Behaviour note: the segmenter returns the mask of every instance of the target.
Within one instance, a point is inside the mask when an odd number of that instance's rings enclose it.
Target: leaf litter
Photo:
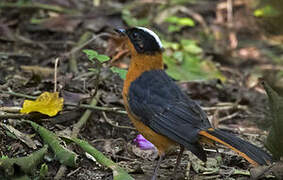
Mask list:
[[[229,131],[233,131],[246,139],[253,137],[252,141],[258,145],[262,144],[266,132],[256,127],[256,124],[265,120],[264,112],[267,99],[263,93],[263,88],[256,84],[246,86],[248,80],[248,75],[253,73],[254,66],[269,64],[265,54],[260,47],[252,48],[254,44],[248,44],[242,39],[238,39],[245,45],[233,54],[228,48],[226,36],[221,36],[211,41],[215,37],[204,38],[199,36],[203,27],[195,17],[204,17],[205,22],[215,36],[226,31],[225,25],[213,24],[213,18],[207,15],[219,11],[212,8],[212,2],[206,2],[201,6],[195,3],[193,11],[188,4],[179,4],[172,16],[186,19],[186,23],[194,21],[194,27],[180,25],[175,33],[168,33],[169,22],[162,21],[155,26],[148,24],[157,17],[156,13],[166,10],[159,7],[158,3],[146,2],[141,2],[137,11],[135,3],[121,2],[110,4],[101,1],[102,5],[107,5],[107,13],[102,6],[92,7],[92,1],[84,1],[73,3],[61,0],[56,3],[41,1],[45,5],[50,5],[49,10],[42,6],[23,8],[19,5],[12,11],[6,6],[0,19],[1,27],[5,33],[0,35],[0,74],[1,106],[15,106],[20,107],[26,98],[16,96],[2,92],[12,91],[28,95],[38,96],[44,92],[53,90],[53,80],[40,74],[47,68],[47,75],[53,71],[55,57],[64,57],[69,52],[75,52],[75,62],[77,70],[72,70],[67,57],[60,63],[58,75],[58,86],[62,96],[70,103],[77,104],[88,103],[88,98],[93,96],[94,89],[98,88],[102,94],[111,94],[111,99],[102,96],[97,100],[100,107],[114,107],[123,108],[121,93],[123,80],[119,77],[126,73],[121,71],[109,70],[108,62],[103,63],[100,81],[96,83],[93,73],[89,75],[88,68],[95,68],[81,50],[86,49],[95,50],[98,54],[111,56],[111,62],[115,67],[127,69],[129,60],[128,52],[123,42],[110,37],[102,36],[94,41],[81,44],[79,41],[85,33],[90,31],[98,36],[102,33],[111,32],[112,28],[124,27],[125,23],[133,23],[142,24],[163,32],[162,39],[179,44],[183,40],[193,39],[201,49],[196,48],[196,44],[184,48],[193,47],[187,51],[194,51],[192,59],[201,58],[204,69],[211,71],[217,70],[215,74],[217,78],[226,77],[225,83],[213,79],[200,82],[187,82],[191,76],[184,79],[179,85],[187,94],[199,101],[202,106],[207,108],[208,116],[214,116],[217,109],[219,118],[225,118],[226,120],[215,124]],[[125,142],[121,149],[106,155],[124,168],[134,172],[133,177],[137,179],[148,179],[153,169],[152,162],[154,158],[145,158],[133,149],[136,145],[131,141],[138,135],[136,131],[129,129],[122,129],[118,126],[132,126],[126,115],[113,112],[106,112],[112,123],[117,121],[118,127],[104,121],[101,110],[94,110],[87,123],[80,131],[79,137],[88,141],[95,140],[105,140],[123,138]],[[222,178],[228,176],[232,179],[237,179],[249,177],[246,172],[249,168],[248,164],[225,148],[219,148],[220,153],[216,153],[208,147],[209,163],[197,168],[203,163],[192,164],[196,161],[185,152],[178,174],[181,178]],[[37,119],[42,126],[49,131],[55,132],[72,126],[80,117],[80,113],[84,110],[77,106],[64,106],[63,110],[56,116]],[[68,168],[63,179],[103,179],[112,177],[108,170],[94,164],[82,157],[78,160],[79,170]],[[17,149],[14,141],[1,125],[0,156],[10,155],[26,156],[31,153],[31,149],[20,141]],[[176,155],[175,151],[168,159],[164,161],[160,179],[168,179],[171,175]],[[3,119],[3,123],[14,127],[24,134],[35,133],[27,124],[17,123],[8,119]],[[59,163],[47,162],[49,179],[54,177],[58,171]],[[182,68],[182,56],[187,56],[185,52],[181,57],[177,52],[174,56],[169,51],[169,56],[174,59],[174,64]],[[87,15],[79,17],[70,15],[68,9],[79,11],[81,7]],[[101,143],[92,143],[100,152],[108,152]],[[28,73],[23,72],[22,65],[35,68]],[[189,16],[185,14],[184,8],[190,9],[195,16]],[[258,136],[244,133],[249,132],[249,128],[254,128]],[[32,23],[39,19],[49,19],[42,24]],[[73,151],[77,154],[85,154],[79,149],[74,147]],[[129,3],[125,9],[121,14],[121,5]],[[211,160],[217,156],[222,156],[220,161]],[[211,69],[210,63],[221,63]],[[39,73],[41,78],[33,79]],[[37,135],[37,141],[44,142]],[[32,26],[22,26],[31,22]],[[228,117],[237,111],[236,116]],[[28,14],[25,17],[21,16],[24,12]],[[149,4],[157,8],[148,8]],[[176,51],[173,43],[172,52]],[[235,5],[239,10],[242,6]],[[16,36],[17,31],[22,37]],[[240,35],[246,35],[239,30]],[[228,103],[224,106],[218,104]],[[109,141],[111,145],[115,141]],[[206,11],[202,10],[205,5]],[[256,60],[261,58],[265,61]],[[222,15],[226,15],[222,10]],[[170,66],[168,70],[175,66]],[[221,71],[221,76],[217,73]],[[193,78],[201,75],[197,74]],[[64,91],[72,93],[62,93]],[[248,108],[238,108],[244,106]],[[221,62],[230,62],[226,64]]]

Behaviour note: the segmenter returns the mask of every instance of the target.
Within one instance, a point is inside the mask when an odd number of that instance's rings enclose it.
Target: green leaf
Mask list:
[[[10,158],[0,159],[0,169],[2,169],[5,173],[6,175],[11,176],[17,174],[19,174],[23,172],[27,174],[30,174],[36,170],[37,165],[41,163],[44,157],[48,150],[48,146],[46,145],[45,145],[39,150],[34,152],[29,155],[21,157]]]
[[[165,21],[171,23],[177,24],[178,23],[178,19],[180,19],[176,16],[171,16],[167,18],[166,17]]]
[[[185,51],[192,54],[198,54],[202,53],[202,49],[198,46],[196,42],[192,40],[182,39],[181,42],[181,44],[184,50]]]
[[[87,55],[87,56],[90,61],[94,63],[93,59],[97,59],[100,63],[106,62],[106,61],[110,60],[110,57],[106,56],[107,55],[98,54],[96,51],[88,49],[86,49],[82,51]]]
[[[72,138],[71,140],[75,142],[78,145],[85,151],[95,158],[97,162],[109,168],[113,171],[113,179],[116,180],[134,180],[126,171],[111,160],[109,159],[105,156],[99,151],[87,142],[77,138]]]
[[[48,172],[48,165],[44,163],[41,165],[40,172],[40,177],[43,178],[46,176],[47,176]]]
[[[102,63],[110,60],[110,57],[109,57],[105,55],[101,55],[99,53],[96,57],[96,59]]]
[[[168,30],[169,33],[177,32],[180,31],[182,27],[181,26],[173,25],[169,25]]]
[[[3,159],[7,159],[10,158],[6,155],[2,155],[0,158],[0,159],[5,160]]]
[[[92,60],[98,56],[98,53],[96,51],[88,49],[84,49],[83,51],[87,56],[89,60]]]
[[[223,81],[225,81],[225,77],[221,74],[212,62],[207,60],[201,60],[199,57],[188,54],[184,54],[182,63],[177,63],[179,62],[174,59],[174,57],[165,55],[163,57],[164,61],[168,67],[166,71],[170,76],[177,80],[185,81],[200,80],[204,80],[213,79],[217,78]]]
[[[275,17],[280,15],[281,13],[273,7],[269,5],[266,5],[266,6],[255,10],[254,12],[254,16],[259,17]]]
[[[177,60],[178,63],[182,63],[184,58],[183,52],[181,51],[177,51],[173,53],[173,58]]]
[[[132,16],[130,11],[128,9],[124,9],[122,12],[122,18],[126,23],[127,25],[132,26],[148,26],[150,23],[149,19],[146,17],[147,18],[142,18],[138,19]]]
[[[48,144],[53,151],[55,155],[55,156],[59,161],[60,163],[70,167],[75,167],[77,164],[77,154],[63,146],[61,140],[55,134],[44,127],[39,125],[32,121],[26,120],[23,122],[26,122],[30,124],[37,133],[39,133],[39,134],[45,143]]]
[[[118,73],[118,75],[119,75],[121,79],[125,79],[126,78],[127,70],[115,67],[111,67],[111,71],[114,73]]]
[[[225,78],[217,68],[211,61],[202,59],[202,48],[200,48],[194,40],[182,39],[179,44],[174,42],[170,42],[164,41],[164,48],[171,48],[170,51],[166,51],[163,55],[164,62],[168,67],[166,71],[170,76],[177,80],[185,81],[198,80],[202,80],[215,79],[217,78],[224,82]]]
[[[265,144],[268,150],[272,153],[273,157],[274,158],[278,160],[282,157],[283,157],[283,97],[279,96],[266,82],[263,82],[263,85],[266,92],[268,96],[269,102],[270,111],[270,115],[272,119],[272,126],[270,130]]]
[[[185,17],[169,16],[171,17],[166,18],[165,21],[167,22],[181,26],[181,27],[188,26],[192,27],[196,25],[195,24],[193,20],[191,18]]]
[[[178,22],[179,25],[188,26],[192,27],[196,25],[195,24],[194,21],[190,18],[186,18],[188,17],[184,18],[180,18]]]
[[[180,48],[180,44],[178,43],[166,41],[162,41],[162,43],[164,47],[164,49],[169,49],[170,48],[174,50],[178,50]]]
[[[98,69],[94,68],[88,68],[88,70],[94,72],[98,72]]]
[[[173,5],[181,5],[191,3],[192,4],[198,2],[197,0],[171,0],[170,3],[173,8]]]

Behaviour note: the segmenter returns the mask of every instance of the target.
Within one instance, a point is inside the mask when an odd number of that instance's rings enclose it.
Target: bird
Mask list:
[[[160,38],[151,30],[145,27],[131,27],[126,29],[114,29],[120,36],[125,38],[127,44],[131,55],[130,63],[124,84],[122,94],[125,108],[132,123],[139,132],[157,148],[158,152],[159,158],[154,169],[152,180],[157,179],[158,171],[161,163],[165,155],[180,146],[180,151],[177,157],[173,175],[174,176],[180,163],[184,148],[190,151],[202,161],[207,161],[207,156],[202,146],[204,144],[213,144],[217,142],[233,150],[254,166],[267,165],[272,162],[272,158],[268,153],[254,145],[237,137],[232,134],[222,130],[213,128],[208,119],[206,114],[197,102],[182,92],[175,82],[165,71],[162,56],[164,49]]]

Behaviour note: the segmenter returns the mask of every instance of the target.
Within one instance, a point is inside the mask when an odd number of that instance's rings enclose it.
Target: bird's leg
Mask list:
[[[184,146],[182,145],[180,145],[180,152],[178,154],[176,164],[174,168],[173,177],[175,177],[177,172],[178,167],[181,161],[181,158],[183,154],[184,150]]]
[[[159,159],[154,170],[154,175],[153,175],[151,180],[156,180],[156,179],[160,165],[162,160],[164,156],[164,154],[160,154],[159,157]]]

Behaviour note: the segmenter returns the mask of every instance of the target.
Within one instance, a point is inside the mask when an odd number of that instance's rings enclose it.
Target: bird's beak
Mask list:
[[[119,29],[121,28],[117,29],[114,29],[115,33],[116,32],[121,36],[126,36],[126,30],[124,29]]]

